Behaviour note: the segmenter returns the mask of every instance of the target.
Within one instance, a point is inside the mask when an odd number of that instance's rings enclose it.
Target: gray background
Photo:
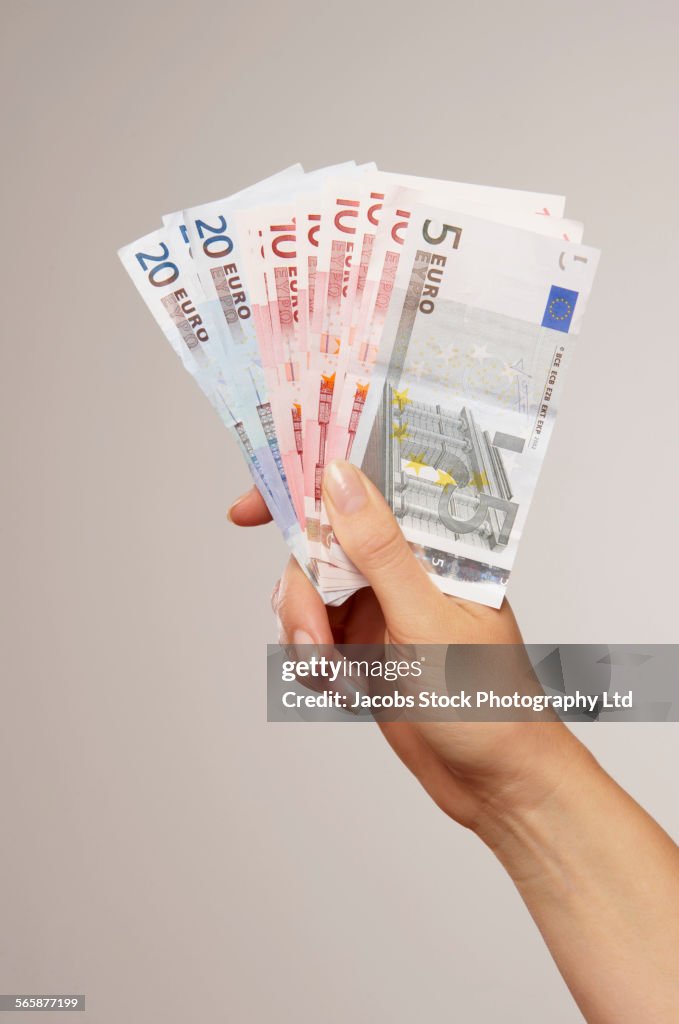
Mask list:
[[[516,569],[510,597],[531,642],[677,641],[676,610],[677,157],[676,7],[669,3],[303,3],[3,1],[1,96],[5,198],[2,222],[3,610],[1,740],[0,991],[86,991],[89,1018],[98,1022],[216,1020],[323,1022],[436,1020],[565,1024],[580,1019],[516,893],[488,852],[434,809],[372,729],[265,725],[265,642],[276,638],[267,598],[285,557],[274,530],[239,533],[224,520],[225,508],[249,481],[236,449],[163,340],[116,259],[115,248],[153,228],[164,211],[221,196],[298,159],[310,167],[351,157],[418,174],[568,193],[568,213],[587,222],[586,240],[605,251],[587,321]],[[669,829],[678,832],[676,726],[584,726],[579,730],[603,762]]]

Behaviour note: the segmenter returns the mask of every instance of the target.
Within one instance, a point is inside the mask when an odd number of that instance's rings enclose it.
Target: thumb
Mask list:
[[[337,460],[328,463],[323,480],[323,495],[334,534],[346,554],[371,585],[381,606],[389,632],[398,642],[435,641],[445,630],[445,599],[413,554],[395,518],[381,494],[362,472],[349,463]]]

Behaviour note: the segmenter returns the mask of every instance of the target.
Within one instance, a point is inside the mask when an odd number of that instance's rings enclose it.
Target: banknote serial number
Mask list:
[[[85,1010],[85,997],[81,995],[38,995],[30,994],[16,995],[0,995],[0,1011],[33,1011],[37,1010],[46,1011]]]

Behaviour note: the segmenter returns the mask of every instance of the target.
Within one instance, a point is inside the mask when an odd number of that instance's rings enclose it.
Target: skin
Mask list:
[[[434,801],[450,818],[473,831],[497,856],[513,880],[586,1020],[592,1024],[674,1024],[679,1020],[679,848],[660,827],[602,768],[566,727],[560,722],[396,722],[380,724],[386,740]],[[519,628],[507,601],[498,611],[442,595],[417,561],[382,496],[358,468],[336,461],[325,470],[324,499],[336,538],[370,584],[338,608],[328,608],[292,559],[272,595],[282,642],[297,644],[367,643],[522,644]],[[234,503],[228,516],[236,526],[254,526],[270,521],[269,512],[255,489]]]

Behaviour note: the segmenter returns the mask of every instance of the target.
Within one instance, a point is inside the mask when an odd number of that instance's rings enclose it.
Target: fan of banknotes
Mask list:
[[[561,398],[564,374],[586,308],[599,253],[582,245],[583,225],[564,218],[565,197],[401,175],[350,162],[307,173],[298,164],[228,197],[162,217],[163,226],[120,250],[120,258],[170,344],[238,443],[255,482],[293,554],[328,604],[339,604],[366,583],[334,538],[321,495],[324,468],[331,459],[344,459],[362,467],[385,496],[418,558],[443,592],[496,607],[501,604]]]

